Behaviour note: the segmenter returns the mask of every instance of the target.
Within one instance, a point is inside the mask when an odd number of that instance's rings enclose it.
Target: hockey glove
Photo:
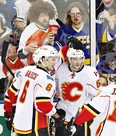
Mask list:
[[[5,116],[5,119],[6,125],[9,131],[11,131],[12,126],[13,118],[9,116]]]
[[[74,124],[74,118],[72,118],[70,122],[64,127],[64,131],[63,132],[65,136],[71,136],[76,132],[76,128]]]
[[[50,118],[50,136],[55,136],[56,129],[55,124],[55,120],[52,118]]]
[[[66,114],[65,111],[61,109],[57,109],[57,114],[61,117],[57,118],[56,119],[53,115],[52,117],[55,121],[55,127],[62,127],[60,126],[64,125],[65,115]]]
[[[9,131],[10,130],[11,131],[13,120],[16,106],[11,107],[14,108],[12,110],[12,114],[10,115],[9,116],[7,112],[4,112],[4,114],[6,125]]]
[[[60,127],[64,124],[65,116],[63,115],[58,118],[54,118],[53,116],[53,118],[55,121],[55,127]]]
[[[74,133],[75,135],[76,130],[77,130],[75,125],[70,126],[70,127],[67,125],[66,125],[63,132],[65,136],[73,136]]]

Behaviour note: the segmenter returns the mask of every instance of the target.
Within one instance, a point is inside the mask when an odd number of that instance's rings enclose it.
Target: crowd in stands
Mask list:
[[[0,19],[1,26],[0,31],[0,55],[1,53],[4,40],[9,41],[9,43],[11,38],[17,42],[17,57],[22,60],[27,59],[27,63],[28,65],[32,63],[31,60],[31,55],[35,50],[38,47],[43,45],[41,44],[49,44],[55,47],[62,54],[63,60],[65,60],[66,52],[65,46],[67,41],[67,37],[74,36],[81,41],[84,46],[85,60],[85,64],[90,65],[90,37],[89,18],[87,10],[87,4],[89,3],[84,4],[84,8],[79,2],[72,2],[67,8],[66,14],[65,17],[65,21],[60,20],[60,18],[58,18],[58,11],[57,6],[57,2],[43,0],[46,4],[47,1],[50,5],[44,10],[49,16],[45,26],[44,22],[39,22],[40,27],[37,24],[40,15],[39,6],[41,7],[41,5],[38,5],[41,0],[6,0],[1,0]],[[96,60],[100,59],[97,68],[99,68],[98,71],[102,69],[101,66],[106,65],[102,62],[109,64],[105,60],[105,56],[108,52],[113,51],[115,54],[115,40],[112,41],[113,46],[110,44],[112,43],[107,41],[109,40],[110,42],[113,38],[115,34],[115,21],[116,23],[115,16],[115,1],[113,0],[108,4],[107,2],[98,0],[96,2],[97,21],[98,19],[100,22],[102,17],[102,25],[98,23],[96,25],[97,29],[96,36],[97,34],[96,40],[97,38],[96,47]],[[69,4],[69,2],[65,0],[64,4],[65,3]],[[113,68],[114,72],[112,73],[115,73],[115,69]],[[73,10],[72,7],[76,7]],[[40,33],[40,32],[42,28],[42,33]],[[36,4],[34,6],[34,3],[38,3]],[[14,63],[14,60],[11,61]],[[51,8],[49,6],[53,6]],[[77,13],[79,14],[75,14],[75,12]],[[104,18],[105,22],[103,20]],[[15,69],[17,69],[16,66]],[[51,9],[50,11],[49,8]]]
[[[70,73],[70,71],[73,71],[71,82],[77,75],[78,78],[79,72],[83,75],[87,77],[89,85],[89,81],[95,86],[94,88],[96,92],[92,93],[88,92],[83,98],[81,105],[83,105],[86,97],[87,101],[95,96],[98,92],[98,86],[93,83],[98,80],[98,76],[94,77],[91,72],[95,70],[95,73],[97,70],[100,77],[101,77],[100,81],[102,86],[102,77],[107,82],[103,83],[103,87],[104,86],[108,85],[108,80],[111,75],[116,77],[116,0],[111,0],[108,4],[107,0],[96,0],[96,46],[95,44],[96,51],[96,65],[95,69],[85,68],[85,72],[81,73],[80,71],[84,66],[91,67],[91,46],[90,39],[90,27],[89,12],[80,1],[70,2],[65,11],[64,20],[59,17],[59,9],[57,9],[57,5],[55,5],[57,2],[50,0],[0,0],[0,54],[1,60],[4,60],[7,65],[10,69],[12,71],[13,75],[9,71],[7,67],[5,66],[3,61],[1,63],[1,72],[4,76],[0,78],[0,99],[3,99],[6,91],[13,83],[14,76],[17,71],[25,67],[35,65],[35,62],[33,60],[33,55],[37,49],[45,45],[54,47],[58,51],[60,55],[54,69],[50,71],[53,78],[56,73],[58,79],[63,83],[68,77],[67,73]],[[67,54],[71,47],[74,51],[71,52],[76,54],[75,51],[76,50],[81,51],[76,55],[82,58],[79,64],[82,67],[78,69],[74,61],[73,55]],[[56,130],[56,136],[62,135],[62,127]],[[65,74],[64,80],[63,82],[62,75],[63,70],[65,70],[64,74]],[[59,111],[64,108],[59,104]],[[83,83],[85,87],[84,89],[88,88],[92,90],[91,88],[87,86]],[[66,116],[69,120],[65,121],[69,122],[71,118],[67,115]],[[66,67],[64,64],[61,68],[61,72],[59,66],[66,63]],[[3,52],[5,47],[7,47],[6,52]],[[56,92],[56,97],[61,97]],[[67,3],[70,1],[66,0],[63,3]],[[85,5],[89,8],[87,1]],[[72,68],[72,65],[75,65],[75,69]],[[70,57],[73,58],[71,63]],[[5,58],[2,58],[5,56],[2,54],[6,54]],[[71,69],[67,71],[67,67]],[[60,83],[56,83],[57,87]],[[70,97],[69,100],[74,101]],[[91,74],[92,77],[89,77],[89,74]],[[85,134],[80,133],[80,136]],[[89,72],[87,75],[86,71]],[[56,69],[59,68],[59,71]],[[88,131],[89,133],[89,126]],[[77,80],[83,80],[79,79]]]

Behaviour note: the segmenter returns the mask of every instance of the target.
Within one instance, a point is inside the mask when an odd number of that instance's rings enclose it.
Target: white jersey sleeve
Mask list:
[[[94,96],[98,93],[100,84],[99,81],[99,74],[97,70],[95,70],[97,69],[93,67],[89,67],[89,65],[86,72],[90,74],[87,74],[88,78],[87,79],[87,91]]]
[[[102,112],[106,111],[106,108],[110,106],[111,108],[110,104],[113,99],[114,101],[113,97],[111,100],[111,98],[113,95],[116,99],[116,86],[114,85],[109,85],[109,86],[101,88],[99,92],[95,98],[94,96],[93,102],[92,100],[89,104],[100,112]]]
[[[34,100],[35,98],[34,102],[36,110],[40,111],[38,112],[43,112],[44,114],[52,116],[52,115],[56,113],[56,110],[54,106],[53,105],[53,98],[55,94],[55,85],[53,81],[54,81],[52,77],[50,75],[46,75],[46,78],[41,82],[40,80],[39,84],[36,85],[34,89]]]

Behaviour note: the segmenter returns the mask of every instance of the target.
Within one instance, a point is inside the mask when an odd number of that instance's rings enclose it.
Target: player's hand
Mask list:
[[[76,132],[76,128],[74,124],[75,119],[73,117],[68,124],[64,127],[64,131],[63,132],[65,136],[71,136]]]
[[[65,136],[73,136],[73,135],[78,133],[83,127],[79,125],[77,125],[73,122],[75,122],[75,120],[76,119],[72,118],[69,123],[65,126],[63,132]]]
[[[75,125],[69,126],[68,123],[65,127],[63,132],[65,136],[73,136],[73,135],[76,131],[77,130]]]
[[[53,115],[52,117],[55,121],[55,127],[60,127],[64,124],[65,116],[63,115],[58,118],[55,118]]]
[[[60,127],[64,125],[65,115],[66,114],[64,110],[61,109],[57,109],[57,111],[52,117],[55,121],[55,127]]]

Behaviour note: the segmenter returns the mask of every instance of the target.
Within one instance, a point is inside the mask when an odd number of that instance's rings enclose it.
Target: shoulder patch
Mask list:
[[[53,78],[51,76],[47,75],[46,74],[47,79],[49,79],[53,81]]]
[[[19,71],[16,73],[16,77],[18,77],[20,75],[21,71]]]

